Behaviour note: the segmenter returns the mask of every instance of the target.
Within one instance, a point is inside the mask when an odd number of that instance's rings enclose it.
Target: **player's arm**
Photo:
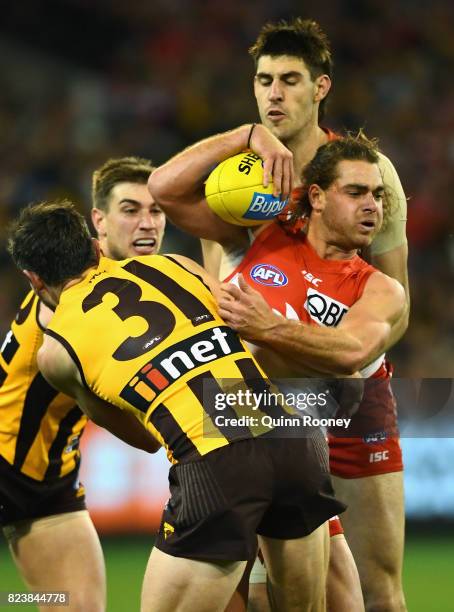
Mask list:
[[[195,236],[217,241],[224,245],[236,244],[241,245],[247,243],[247,234],[244,228],[226,223],[211,211],[204,197],[204,182],[213,168],[222,161],[246,149],[251,131],[251,123],[225,133],[208,138],[186,149],[155,170],[149,178],[148,187],[153,197],[171,220],[180,228]],[[292,153],[265,127],[259,124],[254,127],[250,140],[250,148],[264,160],[264,185],[273,180],[275,194],[287,197],[291,191],[293,175]]]
[[[222,247],[219,243],[211,240],[201,239],[201,246],[202,250],[203,262],[205,268],[213,277],[218,278],[220,277],[220,272],[223,252]]]
[[[399,283],[377,271],[369,278],[361,298],[353,305],[337,327],[332,328],[307,325],[297,321],[286,319],[275,314],[258,292],[253,289],[240,277],[238,287],[231,285],[223,285],[224,296],[219,302],[219,312],[224,319],[245,338],[259,344],[273,349],[287,358],[295,367],[307,365],[322,372],[337,376],[350,375],[361,369],[370,363],[388,348],[393,328],[398,323],[406,303],[404,290]]]
[[[396,279],[404,288],[406,299],[405,307],[398,322],[393,328],[391,337],[389,343],[389,347],[393,346],[404,334],[408,327],[409,322],[410,304],[410,295],[407,266],[408,254],[408,249],[406,241],[404,244],[390,251],[383,253],[371,256],[371,260],[374,266],[381,271],[392,278]]]
[[[82,410],[91,420],[128,444],[147,452],[153,453],[160,449],[160,445],[133,414],[123,410],[101,399],[85,387],[81,380],[79,371],[64,347],[55,339],[45,334],[43,344],[38,353],[38,366],[46,380],[54,387],[60,391],[74,398]]]
[[[210,290],[217,300],[219,301],[222,295],[221,284],[216,278],[197,263],[188,257],[177,254],[171,254],[167,256],[170,257],[190,272],[200,277],[201,279]]]
[[[410,298],[408,274],[408,247],[406,235],[407,201],[402,185],[396,170],[390,160],[380,153],[379,165],[385,187],[386,203],[389,208],[387,223],[374,240],[370,248],[370,261],[374,266],[385,274],[397,280],[403,286],[406,296],[406,307],[403,312],[399,323],[394,326],[390,344],[391,346],[400,339],[408,327],[410,306]]]

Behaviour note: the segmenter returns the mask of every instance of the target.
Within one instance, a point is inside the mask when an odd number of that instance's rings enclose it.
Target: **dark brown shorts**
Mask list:
[[[327,467],[328,463],[326,442],[320,433],[305,438],[285,439],[263,437],[235,442],[209,453],[200,459],[172,466],[169,473],[170,498],[164,510],[156,544],[157,548],[170,555],[194,559],[219,560],[246,560],[255,558],[257,548],[257,534],[278,539],[293,539],[306,536],[331,517],[343,511],[346,505],[335,499]]]
[[[61,478],[56,479],[51,482],[38,481],[23,474],[11,466],[4,458],[0,456],[0,527],[19,521],[26,520],[86,509],[84,487],[79,483],[77,470]]]

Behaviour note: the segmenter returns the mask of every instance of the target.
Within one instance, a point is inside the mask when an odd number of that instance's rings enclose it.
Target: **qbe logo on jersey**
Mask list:
[[[338,325],[342,318],[348,310],[347,306],[321,293],[314,289],[309,288],[307,292],[307,298],[304,306],[312,319],[320,325],[329,326],[334,326]]]
[[[263,285],[275,287],[281,287],[287,285],[288,279],[282,271],[276,267],[270,264],[262,263],[254,266],[250,272],[251,278],[256,282]]]
[[[282,212],[289,200],[282,200],[270,194],[254,192],[252,200],[248,208],[242,216],[246,219],[264,220],[271,219]]]

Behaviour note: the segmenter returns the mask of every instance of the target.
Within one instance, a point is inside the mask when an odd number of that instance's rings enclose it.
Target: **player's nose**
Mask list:
[[[362,207],[363,211],[368,212],[376,212],[378,209],[378,204],[372,192],[368,192],[364,197],[362,204]]]
[[[281,83],[276,79],[274,79],[271,84],[269,88],[268,95],[270,101],[281,101],[283,98],[283,91]]]
[[[141,216],[140,214],[139,225],[140,229],[147,229],[154,228],[156,224],[156,220],[155,215],[154,215],[149,211],[142,211]]]

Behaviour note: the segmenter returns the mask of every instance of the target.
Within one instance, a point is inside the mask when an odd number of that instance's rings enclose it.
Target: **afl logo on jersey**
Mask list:
[[[250,273],[251,278],[256,282],[263,285],[275,287],[281,287],[287,285],[288,279],[284,273],[276,267],[270,264],[258,264],[253,267]]]

